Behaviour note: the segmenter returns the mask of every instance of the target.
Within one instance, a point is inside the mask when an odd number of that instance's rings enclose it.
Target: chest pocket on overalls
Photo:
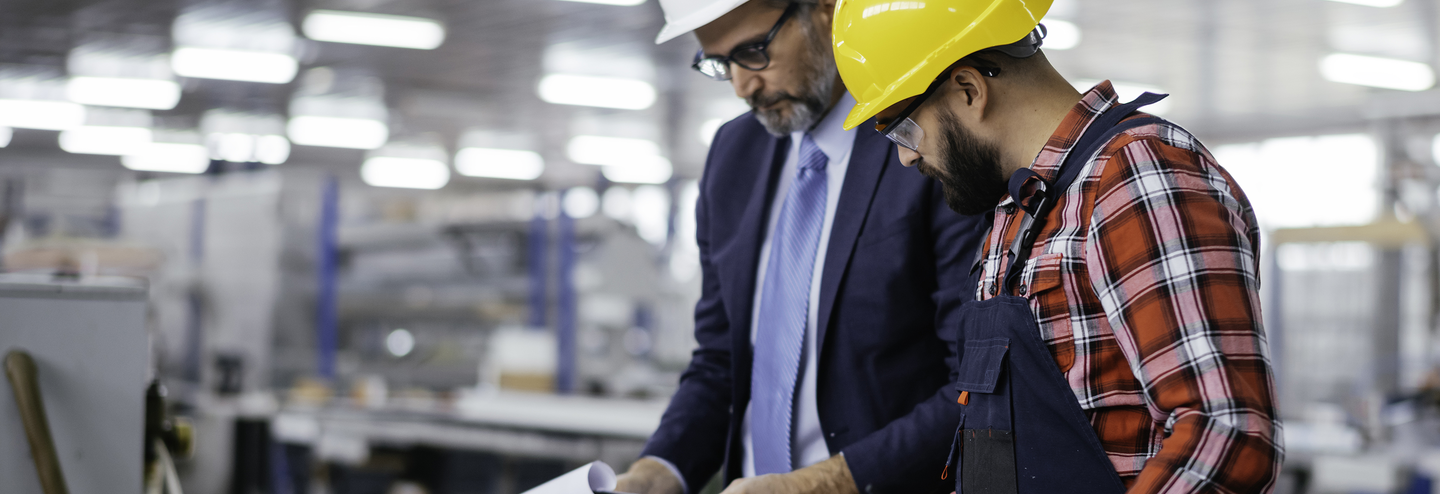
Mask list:
[[[959,376],[956,385],[956,390],[965,393],[994,393],[1000,376],[1005,355],[1008,350],[1010,340],[1006,338],[993,338],[976,341],[966,341],[964,350],[960,362]]]

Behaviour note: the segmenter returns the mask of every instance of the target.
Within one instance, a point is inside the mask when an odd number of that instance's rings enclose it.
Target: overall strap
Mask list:
[[[1090,158],[1114,137],[1132,128],[1165,121],[1155,116],[1122,121],[1140,108],[1162,100],[1169,95],[1146,92],[1131,102],[1115,106],[1105,111],[1090,124],[1061,164],[1054,181],[1045,183],[1034,214],[1026,213],[1010,250],[1011,259],[1002,286],[1005,294],[1010,294],[1018,281],[1024,266],[1029,259],[1033,245],[1044,225],[1044,221],[1055,205],[1076,180]]]

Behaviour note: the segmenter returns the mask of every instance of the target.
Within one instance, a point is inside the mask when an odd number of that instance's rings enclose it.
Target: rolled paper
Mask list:
[[[617,484],[616,475],[611,467],[600,461],[595,461],[553,479],[521,494],[581,494],[612,493]]]

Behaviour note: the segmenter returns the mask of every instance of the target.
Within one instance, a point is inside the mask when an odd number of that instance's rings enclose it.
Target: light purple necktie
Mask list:
[[[818,244],[826,208],[828,159],[807,133],[801,141],[797,174],[791,184],[773,231],[757,324],[751,385],[751,431],[756,474],[784,473],[792,471],[792,446],[793,405],[808,317],[808,306]]]

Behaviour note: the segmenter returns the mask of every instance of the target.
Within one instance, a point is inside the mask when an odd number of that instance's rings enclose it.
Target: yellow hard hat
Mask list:
[[[857,103],[843,124],[845,129],[851,129],[897,102],[923,93],[939,74],[958,60],[981,50],[1013,43],[1026,37],[1039,23],[1054,0],[840,0],[836,8],[833,26],[834,51],[840,76]]]

